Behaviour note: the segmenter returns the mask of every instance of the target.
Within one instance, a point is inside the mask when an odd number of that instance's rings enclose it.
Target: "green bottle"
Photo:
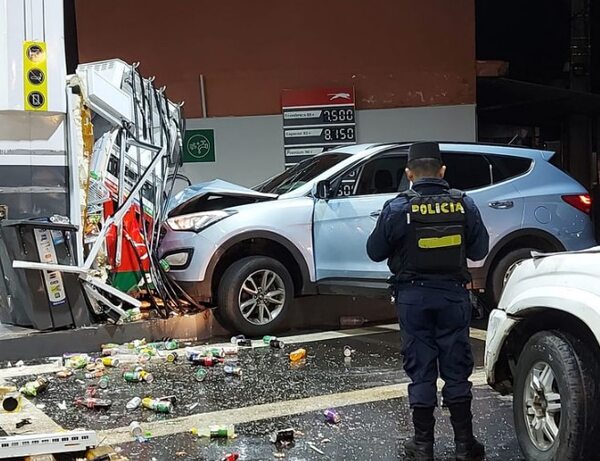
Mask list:
[[[231,425],[214,425],[207,428],[203,428],[199,429],[195,428],[192,428],[191,432],[199,437],[220,438],[231,438],[235,437],[234,425],[230,424]]]

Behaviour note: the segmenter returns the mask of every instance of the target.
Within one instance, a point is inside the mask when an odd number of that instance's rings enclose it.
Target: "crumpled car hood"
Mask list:
[[[248,188],[218,179],[193,185],[186,188],[178,193],[170,200],[168,208],[168,215],[172,216],[194,212],[205,211],[211,209],[222,209],[227,207],[249,203],[276,199],[279,195],[258,192]],[[218,201],[221,207],[215,206]],[[219,201],[218,198],[227,199]],[[207,206],[209,202],[211,205]]]

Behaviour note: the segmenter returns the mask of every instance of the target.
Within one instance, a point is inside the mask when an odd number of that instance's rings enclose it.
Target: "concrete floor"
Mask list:
[[[402,370],[397,324],[363,329],[306,333],[290,337],[284,351],[263,347],[242,350],[237,360],[244,372],[241,378],[225,376],[221,367],[210,368],[208,378],[200,384],[193,379],[194,367],[184,360],[174,364],[151,363],[148,368],[156,377],[151,384],[127,384],[120,377],[122,370],[112,370],[110,387],[99,395],[114,400],[110,410],[91,410],[73,407],[72,400],[83,394],[89,381],[84,379],[82,371],[65,381],[58,380],[52,373],[46,375],[52,380],[48,391],[30,400],[43,409],[31,408],[31,414],[42,426],[26,426],[18,432],[0,413],[0,427],[10,434],[49,426],[70,429],[81,427],[97,430],[103,442],[116,446],[131,460],[219,460],[228,452],[239,452],[242,460],[271,460],[282,454],[289,460],[378,460],[401,459],[400,441],[410,436],[410,415],[406,398],[407,379]],[[472,339],[476,359],[474,412],[476,432],[488,449],[488,460],[508,461],[521,459],[517,442],[513,434],[511,401],[496,394],[486,386],[482,371],[484,342],[480,339]],[[134,396],[160,396],[174,394],[178,401],[172,414],[162,415],[140,409],[128,413],[124,404]],[[207,426],[213,423],[234,423],[238,437],[231,440],[209,440],[197,438],[190,433],[191,426]],[[452,459],[452,434],[447,415],[438,410],[436,460]],[[47,360],[37,360],[37,368],[0,370],[0,377],[20,385],[32,378],[29,371],[36,374],[53,365],[43,365]],[[268,438],[273,431],[289,427],[298,431],[294,448],[278,452]],[[136,419],[151,436],[147,442],[136,442],[125,428]],[[290,364],[287,354],[299,346],[308,350],[306,363],[297,367]],[[336,426],[326,423],[322,413],[328,406],[335,406],[343,420]],[[344,360],[343,349],[346,344],[356,350],[351,360]],[[473,337],[481,338],[485,332],[474,330]],[[61,411],[57,405],[64,400],[68,408]],[[324,453],[320,454],[310,446],[309,442]]]

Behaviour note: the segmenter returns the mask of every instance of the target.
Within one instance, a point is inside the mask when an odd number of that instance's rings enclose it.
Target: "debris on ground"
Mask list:
[[[295,444],[295,432],[293,428],[289,428],[276,431],[272,434],[271,433],[270,441],[280,450],[284,448],[292,448]]]
[[[333,424],[338,424],[341,420],[341,418],[336,410],[332,408],[331,408],[324,410],[324,415],[326,419],[327,422]]]
[[[298,362],[305,358],[306,356],[306,350],[302,348],[299,348],[289,354],[289,357],[292,362]]]
[[[25,418],[16,423],[16,429],[19,429],[25,426],[26,425],[30,425],[31,423],[31,419],[29,418]]]
[[[191,433],[196,436],[204,438],[236,438],[235,428],[233,424],[227,425],[215,425],[207,427],[199,428],[192,428]]]
[[[325,455],[325,453],[317,447],[314,443],[310,442],[307,442],[307,445],[314,451],[322,455]]]
[[[35,397],[39,393],[45,391],[48,387],[48,380],[42,377],[38,377],[36,380],[27,382],[24,386],[21,387],[20,392],[24,395],[30,397]]]

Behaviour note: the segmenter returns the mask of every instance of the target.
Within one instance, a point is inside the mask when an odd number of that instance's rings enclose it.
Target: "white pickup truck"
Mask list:
[[[512,393],[515,430],[524,456],[529,461],[575,461],[600,459],[600,317],[600,246],[588,250],[547,255],[538,255],[513,265],[505,277],[505,287],[498,306],[490,315],[485,355],[485,363],[488,382],[495,389],[504,394]]]

